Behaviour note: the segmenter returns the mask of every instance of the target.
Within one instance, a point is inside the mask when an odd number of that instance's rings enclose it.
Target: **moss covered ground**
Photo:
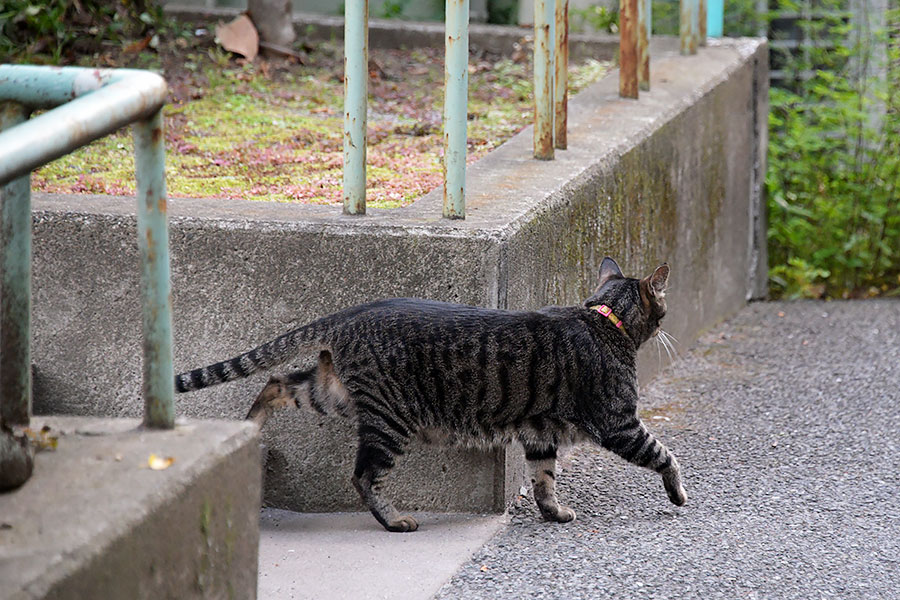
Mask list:
[[[343,61],[341,46],[324,43],[306,53],[303,63],[258,59],[250,63],[223,52],[210,42],[206,46],[182,43],[179,52],[135,56],[127,66],[159,69],[170,83],[170,100],[165,109],[168,196],[173,197],[214,197],[324,204],[341,203],[343,149],[342,145]],[[391,208],[407,204],[441,184],[443,77],[443,52],[434,49],[374,50],[370,53],[367,195],[368,206]],[[473,56],[470,61],[468,159],[471,163],[505,141],[529,123],[532,117],[531,66],[526,55],[518,61],[500,57]],[[125,129],[34,171],[31,184],[35,191],[67,193],[134,194],[133,145],[130,130]],[[570,67],[571,94],[604,75],[607,64],[593,61]]]

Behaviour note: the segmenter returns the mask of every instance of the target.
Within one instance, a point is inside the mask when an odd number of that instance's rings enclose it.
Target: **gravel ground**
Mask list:
[[[576,509],[578,520],[565,526],[541,522],[529,496],[511,511],[511,524],[476,554],[439,592],[437,598],[804,598],[900,598],[900,469],[900,301],[875,300],[852,302],[756,303],[702,338],[644,392],[642,413],[652,430],[674,451],[683,468],[689,503],[679,509],[668,503],[659,477],[593,447],[578,447],[562,462],[558,480],[561,500]]]

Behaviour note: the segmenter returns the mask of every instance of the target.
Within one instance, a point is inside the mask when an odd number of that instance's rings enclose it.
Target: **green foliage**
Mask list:
[[[889,47],[883,36],[844,43],[849,32],[846,15],[835,13],[803,24],[814,44],[787,65],[795,74],[791,89],[771,89],[769,165],[766,181],[768,194],[770,277],[773,295],[789,297],[856,297],[887,293],[900,287],[900,98],[898,94],[898,48],[895,42],[886,57],[894,66],[861,78],[857,72],[876,61],[872,49]],[[899,17],[895,10],[888,17],[896,25]],[[824,40],[836,41],[838,45],[828,48]]]
[[[56,64],[74,62],[77,55],[95,52],[105,42],[121,43],[156,32],[170,25],[163,15],[162,8],[152,0],[132,0],[114,3],[101,0],[82,0],[76,3],[69,0],[0,0],[0,62],[15,61]]]
[[[603,4],[596,4],[583,9],[573,8],[570,9],[570,26],[574,32],[592,31],[607,33],[617,33],[619,16],[618,13],[618,3],[612,9]]]
[[[758,13],[756,0],[725,0],[724,11],[725,17],[723,25],[723,34],[727,37],[757,36],[762,28],[766,25],[766,15]],[[652,8],[653,34],[664,35],[679,35],[680,9],[679,0],[652,0]]]

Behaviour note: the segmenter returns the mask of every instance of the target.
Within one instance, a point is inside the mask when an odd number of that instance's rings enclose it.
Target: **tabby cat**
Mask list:
[[[186,392],[241,378],[285,362],[302,353],[319,352],[318,364],[313,368],[272,377],[249,410],[248,418],[262,425],[276,407],[305,402],[322,414],[333,412],[357,419],[358,447],[352,482],[376,519],[389,531],[416,531],[418,524],[411,516],[402,516],[380,492],[380,484],[412,437],[484,447],[521,443],[533,472],[534,496],[543,518],[564,523],[576,518],[573,510],[559,504],[554,484],[558,448],[589,439],[635,464],[660,473],[670,501],[681,506],[686,500],[677,459],[650,433],[637,415],[636,350],[657,332],[666,310],[665,291],[670,268],[665,263],[644,279],[625,278],[613,258],[602,261],[597,290],[582,306],[545,308],[532,312],[517,312],[406,298],[377,301],[349,308],[302,326],[235,358],[176,376],[176,390]]]

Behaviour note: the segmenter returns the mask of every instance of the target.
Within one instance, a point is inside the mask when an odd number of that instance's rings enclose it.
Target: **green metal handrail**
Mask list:
[[[134,128],[138,211],[137,215],[138,241],[141,263],[141,297],[143,328],[143,367],[144,425],[156,428],[174,427],[174,376],[172,360],[172,329],[163,125],[161,112],[167,93],[165,80],[147,71],[0,65],[0,202],[2,206],[2,227],[0,231],[0,269],[2,273],[2,296],[0,300],[0,417],[5,423],[27,425],[31,414],[30,316],[31,312],[31,258],[30,171],[133,122]],[[27,119],[32,109],[56,107],[35,118]]]

